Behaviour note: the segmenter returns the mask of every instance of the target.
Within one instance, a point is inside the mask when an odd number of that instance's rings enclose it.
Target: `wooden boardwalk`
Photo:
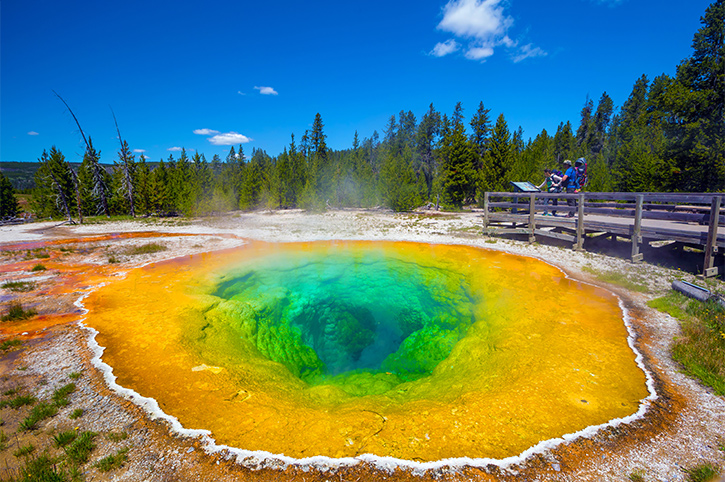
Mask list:
[[[662,240],[673,241],[703,249],[705,258],[703,273],[705,277],[716,276],[725,272],[723,266],[715,266],[715,255],[720,247],[725,249],[725,210],[721,209],[725,199],[725,193],[578,193],[574,194],[550,193],[539,193],[486,192],[484,196],[484,234],[527,234],[533,243],[538,235],[571,242],[576,250],[582,249],[585,236],[617,236],[629,238],[631,242],[631,261],[642,261],[641,244]],[[558,200],[558,206],[553,205],[554,200]]]

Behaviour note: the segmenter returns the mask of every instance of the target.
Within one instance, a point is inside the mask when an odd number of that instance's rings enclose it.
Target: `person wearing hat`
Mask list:
[[[575,193],[578,188],[577,179],[577,174],[576,169],[572,165],[572,161],[567,159],[563,162],[565,170],[564,174],[562,177],[561,186],[566,189],[566,194],[571,194]],[[573,199],[567,199],[567,204],[572,207],[576,207],[576,201]],[[567,217],[574,217],[574,212],[572,211],[567,214]]]

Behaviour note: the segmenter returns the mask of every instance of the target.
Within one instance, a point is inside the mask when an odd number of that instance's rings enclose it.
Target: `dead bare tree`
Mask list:
[[[70,113],[77,125],[86,147],[86,152],[84,158],[88,159],[91,169],[91,173],[93,180],[93,192],[99,200],[103,211],[106,216],[110,218],[107,195],[108,187],[106,183],[103,169],[99,162],[99,156],[97,152],[92,146],[91,138],[86,138],[85,134],[77,118],[68,104],[58,93],[53,90],[53,92],[64,104]],[[77,195],[80,199],[80,194]]]
[[[119,153],[122,161],[123,179],[121,189],[124,191],[130,206],[130,215],[135,218],[134,185],[133,187],[131,168],[131,160],[129,154],[128,144],[122,139],[115,114],[111,108],[111,110],[121,146]]]

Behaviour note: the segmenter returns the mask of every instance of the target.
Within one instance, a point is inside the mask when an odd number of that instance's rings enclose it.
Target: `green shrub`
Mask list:
[[[74,383],[70,383],[60,388],[55,390],[52,396],[53,403],[58,407],[70,405],[69,404],[68,396],[75,391],[76,387]]]
[[[55,446],[59,448],[64,447],[74,441],[77,437],[77,430],[69,430],[67,431],[61,432],[54,436],[53,439]]]
[[[661,311],[667,312],[681,321],[682,335],[676,338],[672,348],[672,357],[681,364],[685,373],[698,379],[704,384],[713,388],[717,395],[725,395],[725,310],[714,302],[703,303],[685,296],[677,292],[672,291],[663,297],[650,301],[648,305]]]
[[[55,405],[44,402],[41,402],[33,408],[28,416],[20,424],[19,428],[25,431],[34,430],[39,422],[57,414],[58,409]]]
[[[84,411],[81,409],[75,409],[69,416],[70,419],[74,420],[79,418],[83,415]]]
[[[124,448],[117,451],[116,455],[110,455],[99,460],[93,465],[101,472],[107,472],[116,468],[120,468],[127,459],[128,448]]]
[[[42,264],[37,264],[31,268],[31,271],[34,272],[44,271],[48,269]]]
[[[718,467],[710,463],[706,463],[687,469],[683,469],[687,476],[687,480],[690,482],[707,482],[713,480],[719,473]]]
[[[19,447],[13,454],[14,456],[19,458],[28,456],[34,452],[36,448],[31,444],[27,444],[29,445]]]
[[[69,479],[69,475],[62,471],[58,471],[56,467],[56,461],[46,454],[29,460],[21,470],[20,478],[17,479],[17,482],[67,482]]]
[[[66,454],[69,460],[76,465],[80,465],[87,462],[90,454],[95,447],[94,440],[98,434],[94,432],[82,432],[77,437],[75,441],[66,448]]]
[[[22,344],[22,341],[18,339],[10,339],[12,340],[7,340],[0,343],[0,351],[4,352],[5,351]]]
[[[15,397],[7,400],[0,401],[0,408],[8,407],[15,409],[19,408],[23,406],[30,405],[34,404],[37,400],[33,397],[28,395],[19,395]]]
[[[36,287],[36,282],[20,281],[10,281],[12,282],[7,282],[2,285],[2,288],[10,291],[17,292],[26,292],[33,291]]]
[[[133,246],[126,249],[126,254],[130,255],[134,255],[151,254],[167,250],[168,248],[164,245],[157,243],[149,243],[137,246]]]
[[[28,319],[36,315],[38,313],[33,309],[25,310],[20,303],[16,302],[12,302],[9,306],[8,310],[6,314],[1,317],[2,321],[18,321]]]

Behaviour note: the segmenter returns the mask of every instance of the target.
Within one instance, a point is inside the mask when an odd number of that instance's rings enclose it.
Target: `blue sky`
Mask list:
[[[467,123],[482,100],[494,119],[502,112],[512,131],[521,126],[527,139],[546,129],[553,135],[559,122],[570,120],[576,128],[587,94],[596,102],[605,90],[620,107],[639,75],[674,74],[677,63],[691,55],[691,42],[709,0],[565,0],[553,2],[526,0],[390,0],[289,2],[168,1],[4,0],[0,3],[0,161],[33,161],[54,144],[72,161],[80,161],[83,149],[77,127],[52,90],[64,97],[101,153],[101,162],[117,160],[118,143],[110,108],[116,114],[122,134],[132,149],[155,162],[180,148],[225,158],[231,146],[244,142],[245,154],[258,147],[275,156],[289,143],[292,132],[298,140],[320,112],[330,148],[348,149],[357,130],[361,139],[382,131],[391,115],[410,110],[420,119],[431,102],[437,110],[450,114],[458,101],[462,102]]]

